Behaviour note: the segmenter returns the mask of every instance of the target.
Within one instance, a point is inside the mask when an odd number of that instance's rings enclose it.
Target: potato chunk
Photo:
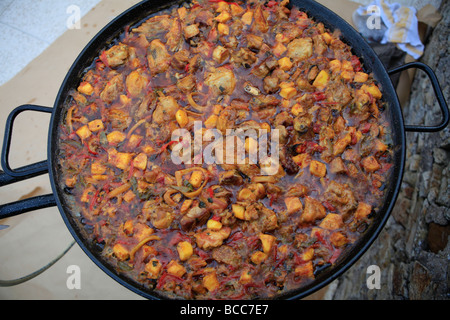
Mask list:
[[[193,252],[193,248],[191,244],[187,241],[182,241],[177,244],[177,250],[181,261],[185,261],[189,259],[192,256]]]
[[[318,177],[324,177],[326,174],[326,165],[318,161],[314,160],[312,160],[310,164],[310,173]]]

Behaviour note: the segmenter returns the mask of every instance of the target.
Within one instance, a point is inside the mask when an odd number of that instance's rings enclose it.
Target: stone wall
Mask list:
[[[329,286],[326,297],[330,299],[409,299],[413,300],[450,299],[449,281],[450,277],[449,267],[450,247],[449,241],[450,227],[450,193],[449,189],[450,171],[450,130],[448,126],[443,131],[436,133],[422,133],[408,132],[406,137],[407,143],[407,159],[402,188],[395,207],[385,228],[371,247],[356,264],[342,276]],[[449,49],[450,27],[450,1],[444,1],[440,11],[443,18],[433,31],[426,44],[426,50],[421,60],[435,70],[446,99],[450,102],[450,58]],[[417,71],[413,84],[409,105],[402,107],[406,124],[429,125],[437,124],[442,116],[429,80],[422,71]],[[369,265],[378,265],[381,271],[381,289],[369,289],[365,283],[369,275],[366,271]]]

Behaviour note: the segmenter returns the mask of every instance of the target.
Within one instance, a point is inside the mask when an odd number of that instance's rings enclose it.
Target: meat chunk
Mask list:
[[[301,222],[311,223],[318,219],[323,219],[326,215],[326,211],[323,205],[317,200],[311,197],[307,196],[305,199],[304,204],[305,204],[303,212],[301,216]]]
[[[188,230],[192,230],[195,226],[204,224],[207,220],[208,219],[210,214],[206,208],[201,208],[198,206],[196,206],[192,208],[180,219],[180,224],[182,228],[184,231]]]
[[[124,44],[119,44],[112,47],[106,51],[101,55],[103,62],[106,62],[107,66],[114,68],[124,64],[128,59],[129,55],[128,46]]]
[[[235,267],[239,266],[240,263],[242,259],[241,257],[236,250],[229,246],[223,245],[221,246],[213,249],[212,251],[212,255],[213,259],[220,263],[224,263],[232,266]]]
[[[153,121],[158,124],[161,124],[168,121],[175,119],[176,112],[178,111],[179,107],[178,103],[176,101],[173,97],[169,96],[165,97],[161,97],[160,96],[159,101],[153,114]]]
[[[220,184],[229,185],[239,185],[243,184],[243,179],[241,175],[239,174],[237,170],[229,170],[219,174],[219,180]]]
[[[105,102],[109,104],[113,102],[124,90],[124,86],[123,79],[121,74],[119,74],[115,76],[108,82],[103,90],[100,95],[101,99]]]
[[[213,70],[213,71],[206,73],[205,84],[213,88],[214,91],[218,94],[228,95],[232,94],[235,88],[236,84],[236,79],[233,71],[226,67],[220,67]]]
[[[295,39],[290,42],[287,46],[287,56],[291,58],[295,61],[302,61],[312,56],[313,50],[313,43],[311,38],[302,38],[298,39]]]
[[[347,184],[342,184],[335,181],[331,181],[324,194],[326,200],[331,203],[334,207],[338,209],[341,214],[345,214],[357,207],[357,202],[355,198],[353,193],[350,188]]]
[[[160,40],[156,39],[151,42],[148,48],[148,65],[150,70],[152,74],[156,74],[164,72],[169,68],[171,59],[170,60],[170,55],[167,50],[165,45]]]
[[[137,97],[141,95],[147,87],[149,80],[147,76],[143,74],[142,70],[136,70],[134,71],[133,71],[127,76],[126,80],[126,84],[127,90],[130,94],[133,97]]]
[[[228,238],[231,232],[231,228],[229,227],[224,227],[218,231],[205,230],[194,235],[196,239],[197,246],[202,249],[206,250],[221,246],[226,238]]]

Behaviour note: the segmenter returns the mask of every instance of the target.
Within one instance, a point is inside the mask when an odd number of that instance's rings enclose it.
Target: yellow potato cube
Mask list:
[[[222,228],[222,224],[221,222],[216,220],[211,219],[207,221],[207,228],[216,231],[221,229]]]
[[[229,51],[227,49],[222,46],[218,45],[214,50],[212,56],[214,60],[220,64],[224,62],[230,55]],[[215,111],[214,114],[216,114]],[[221,25],[220,23],[219,26]],[[220,30],[219,31],[220,33]]]
[[[297,116],[302,112],[304,111],[303,107],[298,103],[296,103],[291,109],[291,113],[295,116]]]
[[[358,219],[363,219],[367,217],[371,212],[372,210],[372,206],[366,203],[362,202],[360,202],[355,213],[355,218]]]
[[[119,243],[114,245],[113,250],[114,255],[121,261],[123,261],[129,258],[130,252],[125,246]]]
[[[181,214],[182,213],[186,213],[189,209],[193,202],[193,200],[191,199],[185,199],[180,209]]]
[[[261,233],[259,236],[260,239],[262,243],[263,252],[267,254],[270,252],[276,240],[276,238],[275,236]]]
[[[332,36],[327,32],[326,32],[322,34],[322,36],[325,42],[328,44],[331,42],[332,38]]]
[[[226,22],[231,19],[231,15],[230,14],[227,10],[223,10],[218,16],[214,18],[214,20],[220,22],[218,23],[222,23]]]
[[[287,208],[287,214],[291,214],[299,211],[302,210],[303,206],[299,198],[297,197],[288,197],[286,198],[285,199],[285,204]]]
[[[312,160],[310,164],[310,173],[318,177],[324,177],[326,174],[326,165],[318,161],[314,160]]]
[[[319,89],[323,89],[327,84],[329,80],[329,75],[327,71],[323,70],[321,70],[315,79],[312,85]]]
[[[222,35],[229,35],[229,30],[230,32],[229,26],[223,23],[219,23],[217,27],[218,29],[219,34]]]
[[[287,50],[286,46],[280,42],[278,42],[273,46],[272,50],[273,54],[277,57],[281,57]]]
[[[340,247],[348,243],[348,240],[345,235],[344,235],[340,232],[334,232],[330,237],[330,242],[336,247]]]
[[[340,74],[341,78],[342,78],[349,81],[353,79],[354,75],[355,74],[351,71],[343,70]]]
[[[217,7],[216,12],[221,12],[225,10],[230,10],[230,7],[228,3],[224,1],[221,1],[217,3]]]
[[[147,167],[147,161],[148,159],[146,154],[144,153],[139,153],[133,160],[133,167],[143,170],[145,170]]]
[[[244,9],[240,6],[235,3],[231,3],[230,6],[230,8],[232,16],[239,16],[245,12],[245,9]]]
[[[182,241],[177,244],[177,250],[181,261],[185,261],[189,259],[192,255],[193,253],[193,248],[191,244],[187,241]]]
[[[278,59],[278,64],[280,68],[281,69],[285,71],[290,70],[292,68],[293,64],[290,59],[289,57],[284,57],[279,60]]]
[[[314,249],[312,248],[308,248],[302,253],[301,257],[303,261],[311,261],[313,259],[314,255]]]
[[[76,131],[76,133],[80,138],[81,140],[85,140],[90,137],[92,133],[88,127],[89,126],[85,125],[81,127]]]
[[[251,270],[246,269],[245,268],[241,274],[239,281],[240,283],[244,284],[248,283],[252,281],[252,277],[250,271]]]
[[[324,229],[331,230],[335,230],[340,228],[343,226],[343,222],[342,217],[338,214],[333,213],[329,213],[322,221],[319,226]]]
[[[91,132],[96,132],[104,129],[104,125],[102,121],[103,120],[98,119],[96,120],[91,121],[88,123],[88,127]]]
[[[135,193],[131,190],[130,190],[124,194],[123,199],[127,202],[129,203],[130,202],[136,197]]]
[[[282,97],[286,99],[290,99],[294,97],[297,93],[297,90],[293,87],[286,87],[282,88],[279,94]]]
[[[194,171],[191,175],[190,180],[189,178],[189,183],[196,189],[200,187],[203,181],[203,173],[200,171]]]
[[[136,149],[142,141],[143,140],[143,136],[135,134],[132,134],[129,138],[127,143],[127,147],[131,149],[132,150]]]
[[[242,22],[246,25],[250,25],[252,23],[253,17],[253,12],[251,11],[246,11],[248,12],[244,13],[241,19]]]
[[[368,74],[363,72],[356,72],[354,77],[354,81],[357,82],[364,82],[368,80]]]
[[[171,260],[167,266],[167,272],[172,275],[179,277],[181,277],[186,273],[186,269],[176,261],[175,260]]]
[[[314,270],[312,261],[308,261],[308,262],[295,267],[294,272],[297,277],[301,277],[314,278],[314,274],[313,272]]]
[[[158,259],[154,258],[152,258],[145,266],[145,270],[147,273],[147,277],[151,279],[157,279],[162,269],[162,265]]]
[[[93,162],[91,165],[91,174],[95,175],[99,175],[103,174],[107,170],[106,166],[105,166],[98,162]]]
[[[219,288],[219,282],[218,280],[215,272],[210,272],[203,277],[202,283],[205,288],[209,291],[213,291]]]
[[[189,122],[189,120],[186,111],[182,109],[180,109],[176,112],[175,116],[176,120],[181,128],[184,128]]]
[[[369,156],[361,160],[362,165],[364,168],[366,172],[372,172],[376,171],[381,168],[381,167],[377,160],[373,156]]]
[[[79,86],[77,90],[81,93],[88,95],[92,95],[94,91],[94,89],[90,83],[86,82],[82,82]]]
[[[245,208],[243,206],[236,204],[232,204],[232,210],[234,214],[235,217],[239,219],[244,220],[244,218]]]
[[[117,153],[114,160],[114,165],[118,168],[125,170],[129,168],[132,158],[133,155],[130,153]]]
[[[126,136],[125,133],[118,131],[113,131],[107,135],[107,139],[110,145],[115,145],[125,140]]]
[[[353,72],[354,70],[352,65],[350,61],[344,60],[341,63],[341,69],[344,71],[348,71]]]
[[[251,255],[251,261],[255,264],[262,264],[260,263],[264,262],[268,255],[267,254],[267,253],[261,251],[257,251]]]
[[[335,59],[335,60],[330,61],[329,63],[329,67],[332,72],[335,73],[339,72],[341,69],[341,64],[340,60]]]
[[[216,114],[212,114],[204,123],[206,128],[210,129],[216,127],[217,119],[218,121],[218,116]]]
[[[200,31],[197,24],[193,24],[186,26],[184,29],[184,35],[186,39],[192,38],[193,37],[197,35]]]
[[[360,88],[365,92],[370,94],[376,99],[381,99],[382,95],[381,92],[378,87],[374,84],[370,85],[364,85]]]

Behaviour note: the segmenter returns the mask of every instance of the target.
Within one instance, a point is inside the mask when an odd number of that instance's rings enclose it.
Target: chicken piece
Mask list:
[[[342,184],[335,181],[331,181],[326,190],[324,194],[325,199],[329,202],[336,208],[338,209],[341,214],[346,214],[357,207],[357,202],[355,198],[353,193],[350,188],[347,184]]]
[[[196,227],[196,226],[205,224],[208,219],[210,215],[210,213],[207,208],[201,208],[197,205],[189,210],[180,220],[180,223],[182,230],[187,231],[187,230],[191,230]]]
[[[311,197],[307,196],[306,198],[305,196],[305,201],[304,209],[301,215],[301,222],[311,223],[318,219],[323,219],[326,215],[326,211],[324,206],[317,200]]]
[[[205,79],[205,84],[213,88],[216,94],[231,95],[235,89],[236,83],[236,79],[233,71],[226,67],[218,67],[220,68],[213,69],[213,71],[207,73]]]
[[[132,71],[127,77],[126,80],[126,84],[127,90],[133,98],[134,97],[138,97],[144,92],[147,87],[149,83],[149,80],[147,76],[143,74],[143,71],[139,69],[139,70]]]
[[[335,157],[330,163],[330,172],[333,173],[344,173],[346,172],[346,168],[344,163],[342,159],[339,157]]]
[[[190,54],[188,50],[180,50],[173,54],[171,61],[171,66],[176,69],[181,70],[185,70],[187,65],[188,65],[190,58]]]
[[[108,66],[112,68],[115,68],[119,66],[124,64],[128,60],[129,54],[128,46],[124,44],[120,44],[116,45],[107,50],[102,53],[101,58],[104,63]]]
[[[177,88],[183,92],[188,93],[192,91],[196,85],[196,79],[194,75],[190,74],[185,77],[178,80],[177,84]]]
[[[329,213],[322,221],[319,226],[324,229],[331,230],[335,230],[340,228],[344,226],[343,220],[341,215],[333,213]]]
[[[198,247],[204,250],[206,250],[217,247],[221,246],[226,238],[228,238],[231,232],[231,228],[229,227],[224,227],[218,231],[216,231],[206,230],[195,234],[196,242]]]
[[[164,72],[170,67],[171,57],[167,50],[165,45],[158,39],[151,42],[148,48],[148,65],[150,70],[152,74],[156,74]]]
[[[268,76],[264,78],[263,82],[264,86],[263,87],[265,92],[271,94],[269,93],[274,93],[278,91],[279,87],[279,78],[277,77],[272,76]]]
[[[182,33],[182,29],[180,21],[177,17],[172,21],[172,25],[165,37],[167,40],[166,44],[169,50],[169,51],[174,52],[178,51],[182,46],[183,42]]]
[[[299,39],[295,39],[290,42],[287,46],[287,56],[291,58],[292,60],[297,61],[302,61],[312,56],[313,52],[313,46],[312,39],[310,38],[301,38]]]
[[[149,41],[155,39],[159,35],[163,33],[168,31],[172,26],[172,22],[169,15],[156,15],[158,16],[151,17],[138,27],[132,30],[133,33],[139,33],[144,34]]]
[[[123,75],[119,74],[115,76],[109,81],[108,81],[105,87],[102,92],[101,91],[100,97],[103,101],[109,104],[110,104],[119,97],[119,96],[124,90],[125,89],[122,76]]]
[[[287,212],[285,212],[289,215],[302,210],[303,206],[299,198],[297,197],[286,197],[284,201],[287,209]]]
[[[167,97],[160,97],[157,105],[154,112],[153,113],[153,121],[157,124],[162,124],[175,119],[176,113],[179,109],[180,108],[178,104],[174,98],[170,96],[165,96]]]
[[[262,32],[262,33],[266,33],[269,29],[269,26],[263,11],[261,5],[258,5],[256,9],[254,11],[254,16],[253,14],[254,20],[254,22],[258,30]]]
[[[237,114],[235,109],[231,107],[225,107],[220,113],[217,120],[216,124],[216,128],[224,134],[226,133],[226,129],[229,129],[234,128],[235,122],[237,118]]]
[[[364,168],[366,172],[372,172],[376,171],[381,168],[381,166],[378,162],[374,156],[368,156],[361,161],[362,165]]]
[[[243,183],[243,179],[242,177],[237,170],[227,170],[229,171],[221,172],[219,175],[219,183],[223,185],[242,185]]]

